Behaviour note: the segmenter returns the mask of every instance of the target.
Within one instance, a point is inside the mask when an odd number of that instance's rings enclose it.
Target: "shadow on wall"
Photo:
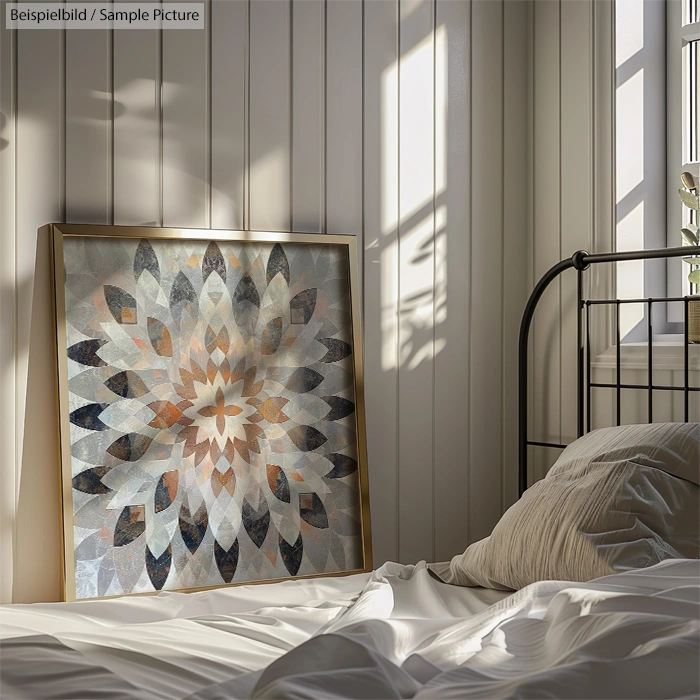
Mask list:
[[[38,234],[28,358],[28,372],[22,464],[15,523],[15,553],[13,565],[13,602],[20,603],[42,600],[58,600],[60,591],[62,541],[60,527],[60,481],[57,456],[56,381],[55,376],[51,277],[49,240],[46,232]]]

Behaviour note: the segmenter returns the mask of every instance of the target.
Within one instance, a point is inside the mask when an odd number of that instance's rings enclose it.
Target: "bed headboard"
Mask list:
[[[684,421],[689,421],[689,397],[692,392],[700,392],[700,387],[693,387],[689,385],[688,320],[689,301],[700,299],[698,295],[679,297],[658,297],[642,299],[584,299],[584,273],[591,265],[635,260],[664,259],[700,255],[700,245],[673,248],[594,254],[581,250],[550,268],[534,287],[524,310],[519,333],[518,362],[518,426],[519,494],[523,493],[527,487],[528,473],[528,446],[563,448],[567,445],[528,439],[528,344],[530,328],[535,310],[543,293],[550,283],[562,273],[570,269],[577,270],[577,282],[577,437],[591,430],[591,388],[598,387],[614,388],[616,392],[617,412],[617,425],[620,425],[620,397],[622,388],[633,388],[647,391],[648,423],[653,422],[653,391],[682,391],[684,395]],[[658,386],[653,384],[652,377],[653,364],[652,305],[664,302],[682,302],[684,306],[684,380],[682,386]],[[648,369],[646,384],[625,385],[621,383],[620,328],[620,304],[643,303],[647,305],[647,347]],[[612,384],[595,384],[591,380],[590,325],[590,305],[613,305],[616,309],[615,317],[617,350],[616,355],[616,382]]]

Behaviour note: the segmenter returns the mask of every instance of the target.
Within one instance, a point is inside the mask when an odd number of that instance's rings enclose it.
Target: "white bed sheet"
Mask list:
[[[672,560],[647,569],[605,577],[589,583],[540,582],[511,595],[483,589],[451,587],[432,579],[424,563],[414,567],[387,564],[370,575],[225,589],[189,595],[179,594],[92,602],[1,607],[3,698],[188,698],[192,700],[229,700],[233,698],[381,698],[388,697],[471,698],[532,697],[585,698],[687,698],[700,696],[700,561]]]
[[[96,601],[0,606],[0,663],[2,667],[0,697],[5,698],[169,698],[182,698],[210,685],[262,669],[339,618],[356,602],[373,575],[358,575],[226,588],[192,594],[172,593]],[[439,602],[443,597],[453,617],[472,616],[508,594],[496,591],[456,588],[432,580],[422,563],[414,573],[414,567],[388,565],[395,575],[412,578],[416,594],[423,599],[420,616],[445,615]],[[397,605],[394,613],[407,615],[412,612]]]

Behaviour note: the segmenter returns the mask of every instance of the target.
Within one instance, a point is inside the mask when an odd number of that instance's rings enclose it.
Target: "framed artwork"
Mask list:
[[[355,237],[349,236],[52,224],[48,228],[53,250],[64,554],[64,599],[74,600],[171,590],[192,590],[235,584],[366,571],[372,568],[362,384],[361,346]]]

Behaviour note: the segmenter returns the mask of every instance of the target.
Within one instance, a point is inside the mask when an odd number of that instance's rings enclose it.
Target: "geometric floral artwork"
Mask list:
[[[64,285],[58,285],[59,365],[64,370],[64,399],[63,452],[67,599],[76,599],[195,588],[367,569],[366,488],[356,393],[356,372],[348,244],[295,241],[292,233],[275,242],[248,233],[245,240],[221,239],[143,238],[110,229],[111,236],[61,235]]]

